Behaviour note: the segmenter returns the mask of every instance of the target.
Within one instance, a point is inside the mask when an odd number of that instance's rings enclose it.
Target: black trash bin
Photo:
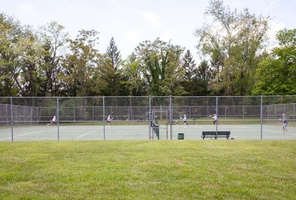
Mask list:
[[[184,140],[184,133],[178,133],[178,140]]]

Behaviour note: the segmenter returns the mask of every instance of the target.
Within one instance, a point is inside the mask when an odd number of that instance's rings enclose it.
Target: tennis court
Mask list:
[[[157,136],[153,133],[150,138],[150,129],[148,125],[113,125],[109,126],[99,125],[86,125],[80,126],[76,125],[74,126],[66,125],[52,126],[40,125],[38,126],[14,126],[12,130],[10,127],[0,129],[0,141],[31,141],[54,140],[147,140],[151,139],[158,140]],[[217,126],[219,131],[231,131],[231,138],[238,140],[253,139],[274,140],[296,140],[296,127],[289,127],[288,132],[283,133],[281,126],[277,125],[263,125],[261,130],[261,125],[247,125],[221,125]],[[202,131],[215,131],[216,127],[215,125],[174,125],[172,126],[160,125],[159,134],[159,140],[178,140],[178,133],[184,133],[184,140],[201,140]],[[219,138],[220,140],[225,138]]]
[[[29,141],[52,140],[157,140],[158,138],[150,126],[150,121],[155,121],[159,126],[159,140],[178,140],[179,133],[184,133],[184,140],[201,140],[202,131],[231,131],[230,138],[239,139],[286,139],[291,140],[296,139],[296,96],[266,96],[216,97],[150,96],[132,97],[127,97],[14,97],[0,98],[0,141]],[[284,134],[282,130],[282,122],[281,118],[284,113],[288,121],[288,132]],[[218,125],[213,125],[213,116],[218,116]],[[107,115],[113,119],[110,127],[107,122]],[[184,127],[184,115],[190,124]],[[46,126],[51,121],[55,121],[56,126]]]

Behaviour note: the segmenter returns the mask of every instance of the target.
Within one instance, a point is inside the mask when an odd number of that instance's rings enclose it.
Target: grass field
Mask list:
[[[0,142],[0,199],[118,199],[198,199],[269,199],[296,199],[296,146],[295,141],[255,140],[208,140],[200,141],[179,140],[175,141],[53,141],[31,142]]]

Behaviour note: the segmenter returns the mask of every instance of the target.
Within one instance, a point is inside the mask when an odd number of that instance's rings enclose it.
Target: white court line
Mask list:
[[[90,131],[77,137],[75,138],[78,139],[87,135],[93,132],[94,131]]]
[[[59,130],[66,130],[64,131],[71,130],[80,130],[78,129],[89,130],[97,129],[100,130],[104,128],[102,127],[91,127],[83,126],[85,127],[81,126],[59,126]]]
[[[251,126],[239,125],[225,125],[228,126],[231,128],[240,129],[238,130],[243,129],[250,129],[255,128]],[[223,128],[223,125],[220,125],[220,128],[222,126]]]
[[[36,132],[31,132],[23,134],[18,135],[14,135],[13,138],[15,138],[29,135],[37,133],[45,132],[43,131],[34,131]],[[12,139],[11,138],[13,137],[8,137],[4,138],[1,138],[0,140]]]
[[[283,133],[283,131],[278,131],[266,129],[261,129],[264,131],[266,131],[274,133],[278,133],[283,135],[287,135],[296,136],[296,134],[291,133],[287,132],[289,133],[285,132],[287,133]]]
[[[283,133],[283,131],[277,131],[265,129],[262,130],[271,132],[284,134],[289,135],[296,135],[296,134],[290,133],[289,132]]]
[[[277,131],[265,129],[261,129],[264,131],[266,131],[276,133],[284,133],[281,131]]]

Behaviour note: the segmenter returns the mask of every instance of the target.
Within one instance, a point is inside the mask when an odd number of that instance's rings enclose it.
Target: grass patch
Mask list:
[[[31,142],[0,142],[0,199],[146,199],[257,199],[294,199],[296,195],[296,148],[295,141],[237,141],[215,140],[195,141],[184,140],[180,141],[53,141]]]

